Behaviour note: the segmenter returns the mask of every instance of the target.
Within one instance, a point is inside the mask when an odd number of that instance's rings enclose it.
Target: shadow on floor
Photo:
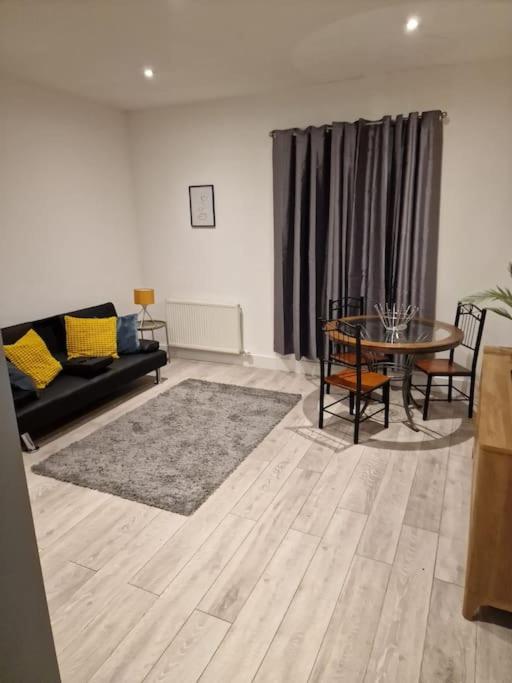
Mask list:
[[[360,445],[365,445],[384,450],[406,450],[427,451],[440,449],[466,442],[473,437],[473,422],[467,419],[467,404],[457,403],[438,403],[432,408],[430,419],[424,422],[419,411],[414,411],[415,421],[419,431],[410,430],[404,423],[405,415],[401,400],[401,392],[393,390],[391,402],[390,428],[394,433],[394,437],[383,438],[388,430],[384,430],[381,414],[378,419],[365,421],[361,426]],[[338,449],[351,446],[353,425],[349,422],[335,417],[326,422],[323,431],[317,430],[318,414],[318,390],[315,389],[304,397],[303,404],[304,413],[311,422],[310,426],[289,427],[291,430],[301,434],[305,438]],[[348,406],[340,410],[348,416]],[[400,439],[396,438],[400,429]],[[441,419],[445,424],[439,425]],[[410,439],[406,436],[410,432]]]

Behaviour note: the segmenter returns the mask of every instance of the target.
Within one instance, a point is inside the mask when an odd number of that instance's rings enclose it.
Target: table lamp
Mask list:
[[[155,298],[154,289],[150,288],[135,288],[134,291],[134,303],[142,306],[141,313],[141,319],[140,324],[144,325],[146,318],[153,323],[153,319],[147,309],[148,305],[154,304]]]

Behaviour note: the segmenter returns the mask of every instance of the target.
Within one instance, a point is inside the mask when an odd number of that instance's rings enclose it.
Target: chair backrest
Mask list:
[[[459,302],[457,306],[455,321],[455,326],[462,330],[464,335],[461,345],[473,352],[473,358],[472,363],[473,369],[476,367],[484,326],[487,311],[476,306],[476,304]],[[454,348],[450,353],[450,358],[453,362],[454,352]]]
[[[346,364],[356,373],[356,384],[357,392],[361,393],[362,357],[361,339],[364,338],[364,328],[359,324],[352,324],[339,319],[336,326],[337,331],[343,335],[351,338],[355,340],[355,345],[351,345],[355,353],[356,360],[355,367],[351,364]]]
[[[328,312],[329,320],[332,320],[336,318],[342,318],[352,316],[364,315],[365,300],[363,296],[359,297],[345,297],[338,299],[329,299]]]

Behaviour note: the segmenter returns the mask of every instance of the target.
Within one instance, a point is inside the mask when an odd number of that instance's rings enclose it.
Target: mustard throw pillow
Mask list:
[[[62,370],[62,366],[51,354],[43,339],[31,328],[26,334],[13,344],[4,346],[4,351],[7,358],[21,371],[33,379],[37,389],[44,389]]]
[[[78,318],[65,315],[66,341],[68,359],[80,357],[101,357],[110,356],[114,358],[118,358],[117,349],[117,321],[116,317],[103,318]]]

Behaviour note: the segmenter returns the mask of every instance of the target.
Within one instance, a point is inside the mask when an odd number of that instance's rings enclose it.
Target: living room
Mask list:
[[[470,490],[479,491],[473,452],[508,452],[485,442],[484,397],[494,406],[489,434],[497,439],[511,384],[486,391],[492,360],[512,367],[510,348],[510,319],[495,312],[501,291],[478,300],[473,295],[500,287],[505,303],[510,280],[512,192],[512,2],[497,2],[227,2],[4,2],[0,4],[0,123],[2,134],[0,223],[2,232],[0,328],[9,365],[25,367],[13,347],[32,329],[62,366],[30,402],[14,406],[6,375],[2,388],[2,450],[10,451],[2,473],[2,537],[10,559],[2,571],[2,605],[14,609],[1,631],[0,681],[287,680],[508,681],[512,664],[511,591],[496,578],[512,560],[497,540],[510,496],[504,488],[499,510],[482,522]],[[376,204],[362,214],[363,193],[354,195],[355,231],[368,246],[349,274],[356,287],[329,289],[327,271],[342,271],[329,238],[337,228],[335,191],[342,207],[351,186],[336,180],[335,168],[348,168],[347,148],[333,146],[338,132],[359,145],[355,186],[371,175]],[[375,245],[375,208],[383,195],[401,220],[382,222],[387,236],[403,225],[408,200],[413,207],[412,247],[383,267],[388,278],[407,270],[414,294],[372,296],[379,260],[393,240]],[[70,352],[71,326],[109,321],[114,346],[106,351]],[[392,181],[383,189],[376,178],[397,172],[397,157],[385,157],[388,139],[402,159],[414,158],[409,200]],[[436,377],[431,354],[460,363],[467,372]],[[329,316],[331,300],[361,299],[362,309]],[[135,337],[136,353],[119,353],[122,317]],[[194,188],[202,188],[209,217],[196,213]],[[349,389],[340,417],[329,415],[328,398],[342,400]],[[487,584],[478,561],[485,556],[496,570]],[[321,300],[307,293],[315,279],[323,285]],[[498,480],[483,505],[498,505]],[[32,637],[20,638],[24,623],[34,618]],[[420,144],[408,147],[407,132],[414,130]],[[96,376],[77,376],[80,363]],[[48,318],[59,342],[48,338]],[[430,405],[425,394],[434,376]]]

